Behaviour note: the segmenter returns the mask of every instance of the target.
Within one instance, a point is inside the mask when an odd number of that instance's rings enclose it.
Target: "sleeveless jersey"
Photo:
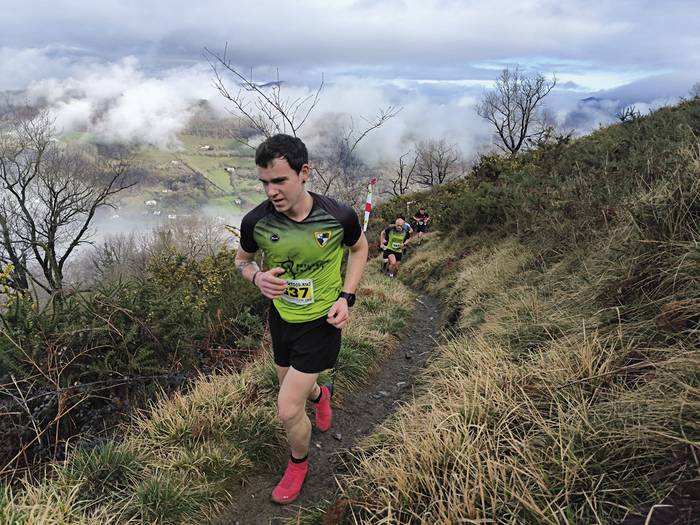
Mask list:
[[[253,253],[261,249],[265,254],[265,264],[267,268],[282,267],[286,272],[277,277],[287,280],[287,290],[281,297],[272,302],[283,320],[292,323],[311,321],[325,316],[338,297],[343,284],[340,270],[345,246],[353,246],[359,239],[362,232],[357,214],[349,206],[342,204],[331,198],[310,192],[313,199],[313,207],[308,217],[298,222],[277,211],[269,200],[262,203],[245,215],[242,221],[240,245],[246,252]]]

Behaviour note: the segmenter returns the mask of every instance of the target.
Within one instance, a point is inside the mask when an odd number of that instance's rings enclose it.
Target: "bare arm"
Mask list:
[[[386,243],[385,234],[385,230],[382,230],[380,236],[380,247],[385,247]]]
[[[260,271],[258,264],[254,261],[255,253],[246,252],[246,251],[239,247],[236,254],[235,261],[235,265],[244,278],[252,282],[255,274]]]
[[[365,267],[367,261],[368,249],[368,244],[365,235],[362,233],[357,242],[349,248],[350,252],[348,259],[344,282],[343,291],[350,293],[355,293]],[[340,329],[346,324],[349,318],[349,310],[347,302],[345,298],[339,298],[333,305],[328,313],[327,320],[330,324]]]
[[[236,266],[243,276],[257,286],[265,297],[272,299],[280,297],[286,289],[287,285],[286,281],[277,277],[279,275],[284,273],[284,269],[279,267],[271,269],[267,271],[261,271],[254,259],[255,253],[247,252],[239,247],[235,259]]]
[[[368,250],[368,243],[364,234],[361,235],[357,242],[349,248],[349,253],[343,290],[350,293],[355,293],[367,262]]]

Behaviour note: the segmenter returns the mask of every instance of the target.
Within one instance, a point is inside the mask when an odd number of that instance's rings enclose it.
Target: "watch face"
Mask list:
[[[355,294],[348,293],[344,292],[342,292],[339,296],[345,298],[349,307],[351,307],[354,305],[356,297]]]

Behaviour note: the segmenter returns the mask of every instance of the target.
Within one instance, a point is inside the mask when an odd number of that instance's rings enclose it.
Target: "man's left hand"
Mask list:
[[[349,310],[346,299],[340,298],[332,306],[328,313],[327,322],[338,329],[342,329],[349,319]]]

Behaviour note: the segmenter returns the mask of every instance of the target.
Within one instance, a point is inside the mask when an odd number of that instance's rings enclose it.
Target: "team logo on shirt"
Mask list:
[[[321,232],[314,232],[314,236],[316,240],[316,241],[320,247],[324,247],[326,243],[327,243],[331,236],[331,231],[323,231]]]
[[[273,233],[270,238],[270,239],[272,242],[276,242],[279,241],[280,238],[278,234],[277,233]]]

